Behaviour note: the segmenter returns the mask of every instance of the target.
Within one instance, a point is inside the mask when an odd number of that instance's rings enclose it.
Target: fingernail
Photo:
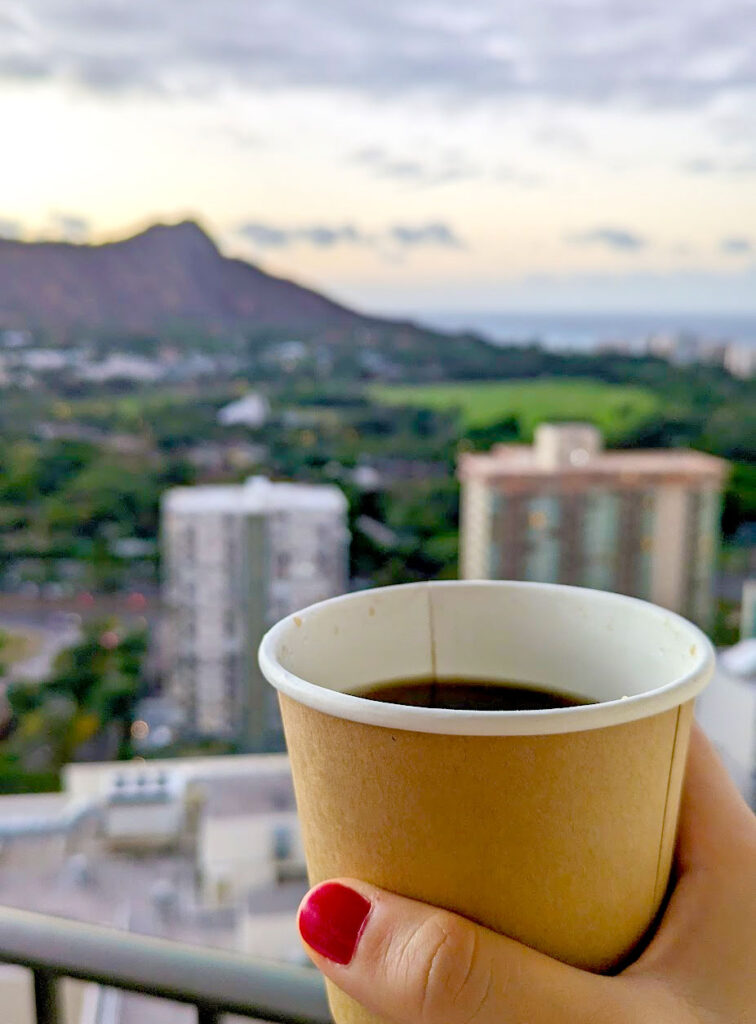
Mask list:
[[[351,961],[371,907],[371,902],[354,890],[337,882],[327,882],[309,892],[299,912],[298,923],[301,936],[312,949],[336,963],[346,965]]]

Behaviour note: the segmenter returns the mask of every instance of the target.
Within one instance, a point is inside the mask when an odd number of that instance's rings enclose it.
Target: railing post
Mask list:
[[[58,979],[52,974],[46,971],[34,970],[33,974],[34,980],[34,989],[36,1024],[64,1024],[60,1008],[58,984]]]
[[[221,1024],[221,1015],[215,1008],[203,1005],[197,1005],[197,1024]]]

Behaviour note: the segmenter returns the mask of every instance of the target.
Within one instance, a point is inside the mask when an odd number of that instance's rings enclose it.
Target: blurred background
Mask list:
[[[746,798],[753,803],[756,726],[756,10],[751,0],[691,0],[666,5],[620,0],[537,0],[520,11],[482,0],[470,12],[447,0],[219,0],[130,0],[1,0],[0,30],[0,903],[299,963],[293,913],[306,882],[277,707],[256,669],[256,645],[270,623],[308,603],[351,589],[436,578],[519,578],[597,587],[650,599],[697,621],[720,649],[718,676],[697,710]],[[69,1019],[84,1024],[179,1021],[193,1012],[143,997],[68,986]],[[0,968],[0,991],[21,1024],[32,1017],[26,975]]]

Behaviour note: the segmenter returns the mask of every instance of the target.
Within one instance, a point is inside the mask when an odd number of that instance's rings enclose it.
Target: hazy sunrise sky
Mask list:
[[[364,309],[398,312],[468,309],[756,310],[756,0],[474,0],[135,0],[0,0],[0,235],[100,241],[122,236],[152,221],[197,217],[225,250],[314,285]]]

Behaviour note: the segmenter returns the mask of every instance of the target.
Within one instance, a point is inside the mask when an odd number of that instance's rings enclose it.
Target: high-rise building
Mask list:
[[[756,373],[756,344],[745,342],[733,342],[726,347],[724,358],[724,366],[732,375],[745,380],[752,378]]]
[[[274,691],[264,682],[257,665],[257,647],[264,632],[276,620],[307,605],[343,592],[347,588],[348,560],[347,502],[337,486],[277,483],[255,476],[242,485],[179,487],[165,492],[162,507],[163,572],[166,615],[165,640],[169,695],[183,708],[188,730],[198,735],[239,739],[247,749],[266,749],[281,745],[280,723]]]
[[[750,579],[745,581],[743,585],[741,609],[740,630],[740,640],[752,639],[756,639],[756,579]]]
[[[683,614],[706,628],[711,622],[713,607],[713,578],[719,534],[720,498],[727,462],[692,450],[603,451],[600,432],[588,424],[543,424],[537,429],[534,446],[496,445],[489,454],[463,454],[457,471],[462,485],[460,575],[468,579],[514,579],[582,585],[644,598]]]

